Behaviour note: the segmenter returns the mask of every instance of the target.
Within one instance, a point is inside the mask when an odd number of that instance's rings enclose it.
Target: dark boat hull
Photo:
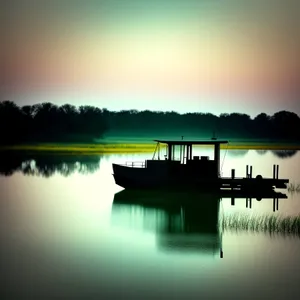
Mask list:
[[[167,189],[165,190],[173,189],[195,189],[203,191],[207,190],[208,191],[231,190],[238,190],[245,193],[252,192],[250,193],[257,192],[262,193],[272,191],[274,187],[281,188],[286,188],[286,184],[289,180],[266,178],[262,179],[250,178],[235,178],[203,177],[195,176],[195,174],[189,174],[178,172],[174,172],[163,169],[159,170],[144,168],[137,168],[124,166],[116,164],[113,164],[113,174],[116,184],[126,189]]]
[[[117,164],[113,164],[113,174],[116,184],[124,188],[129,189],[161,189],[192,188],[213,189],[220,189],[220,183],[217,179],[206,179],[204,178],[200,179],[193,176],[186,176],[186,174],[167,172],[160,170],[150,170],[146,168],[135,168],[123,166]]]

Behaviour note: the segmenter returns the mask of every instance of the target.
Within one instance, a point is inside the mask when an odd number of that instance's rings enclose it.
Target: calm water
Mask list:
[[[218,220],[246,214],[256,219],[263,215],[296,216],[300,214],[300,193],[291,194],[285,191],[289,198],[279,200],[279,209],[273,212],[273,199],[252,200],[252,208],[246,207],[246,199],[236,199],[234,207],[229,199],[197,199],[209,207],[184,206],[146,206],[138,203],[140,195],[126,199],[126,204],[113,196],[122,189],[114,184],[111,162],[142,161],[146,158],[151,158],[152,154],[132,154],[78,157],[72,156],[46,158],[42,156],[32,157],[0,157],[0,168],[1,224],[0,229],[2,258],[1,275],[5,293],[1,299],[92,299],[121,297],[131,299],[145,299],[162,297],[168,299],[208,299],[212,298],[257,299],[272,297],[276,299],[300,299],[300,236],[281,232],[269,232],[246,230],[241,226],[234,229],[215,230]],[[279,178],[288,178],[291,182],[300,183],[300,152],[242,151],[232,150],[227,152],[222,168],[223,176],[230,176],[231,167],[236,169],[236,176],[245,176],[246,164],[253,165],[253,177],[259,174],[272,178],[272,164],[280,164]],[[192,197],[186,193],[175,197]],[[219,257],[222,248],[223,258]],[[221,158],[226,154],[223,150]]]

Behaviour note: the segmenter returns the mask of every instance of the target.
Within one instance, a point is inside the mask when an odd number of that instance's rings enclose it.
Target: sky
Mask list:
[[[217,115],[221,113],[240,112],[254,116],[261,112],[272,114],[281,110],[295,111],[300,116],[300,0],[150,0],[50,0],[9,0],[0,11],[2,32],[5,42],[0,51],[1,74],[0,79],[0,100],[9,100],[21,105],[50,102],[60,105],[67,103],[75,105],[92,105],[112,110],[133,109],[143,109],[185,112],[209,112]]]

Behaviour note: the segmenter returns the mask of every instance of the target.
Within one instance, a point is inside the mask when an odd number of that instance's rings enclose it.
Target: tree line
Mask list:
[[[61,106],[57,106],[51,103],[43,103],[30,106],[28,105],[20,107],[10,101],[0,102],[0,125],[2,129],[1,143],[8,144],[31,142],[89,142],[98,137],[101,137],[107,129],[107,125],[103,117],[103,110],[96,107],[88,106],[81,106],[77,108],[74,106],[67,104]]]
[[[279,111],[271,116],[262,112],[252,119],[249,115],[242,113],[223,114],[219,116],[209,113],[190,113],[180,114],[174,111],[168,112],[146,110],[142,111],[133,110],[111,111],[91,106],[82,106],[76,107],[69,104],[58,106],[48,102],[34,105],[26,105],[21,107],[10,101],[1,101],[0,106],[0,126],[2,134],[0,144],[12,144],[36,142],[93,142],[98,139],[114,136],[121,137],[164,137],[168,138],[173,137],[179,138],[183,135],[187,137],[211,138],[214,133],[219,138],[231,138],[277,140],[300,141],[300,118],[296,113],[285,111]]]

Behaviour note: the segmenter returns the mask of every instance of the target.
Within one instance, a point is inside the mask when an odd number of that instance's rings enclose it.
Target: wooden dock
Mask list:
[[[277,188],[281,188],[286,189],[286,184],[290,181],[287,179],[282,179],[264,178],[260,179],[254,178],[222,178],[218,181],[220,182],[221,188],[242,189],[250,189],[257,188],[262,189]]]
[[[253,178],[252,175],[252,166],[246,165],[246,177],[235,177],[235,171],[233,168],[231,171],[231,177],[223,177],[219,179],[220,190],[221,189],[243,190],[246,191],[256,191],[254,190],[260,191],[271,190],[275,188],[286,189],[289,182],[289,179],[279,179],[279,165],[273,165],[273,178],[263,178],[260,174]]]

